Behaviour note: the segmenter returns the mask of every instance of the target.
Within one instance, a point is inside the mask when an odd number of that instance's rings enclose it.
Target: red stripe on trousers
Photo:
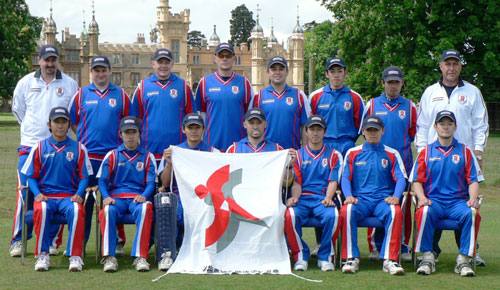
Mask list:
[[[298,259],[298,253],[300,253],[300,249],[296,237],[293,224],[292,219],[290,212],[290,209],[287,209],[285,213],[285,224],[284,226],[285,232],[287,239],[291,252],[293,258],[296,262]]]

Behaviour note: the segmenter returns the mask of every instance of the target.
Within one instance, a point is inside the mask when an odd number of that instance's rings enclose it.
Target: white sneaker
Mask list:
[[[115,252],[116,256],[124,256],[124,244],[120,242],[116,244]]]
[[[71,256],[69,259],[69,271],[74,272],[78,271],[82,271],[82,270],[84,263],[81,257],[79,256]]]
[[[430,275],[432,271],[431,269],[431,265],[427,263],[420,263],[420,265],[417,270],[416,272],[417,274],[426,275]]]
[[[48,271],[50,266],[50,258],[48,254],[44,252],[41,252],[38,256],[37,260],[35,264],[35,270],[38,271]]]
[[[57,256],[59,255],[59,251],[56,247],[52,246],[50,246],[49,249],[49,255],[52,256]]]
[[[404,262],[412,262],[412,255],[408,252],[404,253],[402,253],[401,256],[401,261]]]
[[[115,257],[113,256],[107,256],[101,262],[101,264],[105,265],[103,267],[103,271],[106,272],[116,272],[118,268],[118,263]]]
[[[161,255],[161,259],[158,264],[158,269],[161,271],[167,271],[172,265],[174,261],[173,260],[171,257],[171,253],[169,250]]]
[[[144,272],[149,271],[150,268],[149,267],[150,265],[145,258],[142,257],[138,257],[134,260],[133,265],[135,266],[136,270],[140,272]]]
[[[401,265],[400,266],[397,262],[390,260],[384,260],[383,267],[383,272],[387,272],[392,275],[402,275],[404,274],[404,270]]]
[[[426,275],[430,275],[431,273],[435,272],[435,258],[433,253],[431,252],[424,252],[422,256],[421,257],[421,261],[419,265],[419,267],[416,272],[418,274]]]
[[[330,271],[334,271],[335,269],[335,267],[333,263],[326,261],[318,260],[318,267],[324,272]]]
[[[342,272],[345,273],[356,273],[359,269],[359,259],[357,258],[353,258],[347,260],[342,268]]]
[[[475,255],[476,261],[476,266],[486,266],[486,262],[481,258],[477,252],[476,253],[476,257]]]
[[[462,276],[467,276],[471,277],[476,275],[472,269],[471,264],[472,258],[468,256],[461,254],[460,253],[457,257],[454,272],[461,275]]]
[[[19,240],[19,241],[14,242],[11,246],[9,252],[11,257],[20,257],[22,254],[22,241]]]
[[[303,261],[299,261],[295,263],[294,268],[295,271],[306,271],[308,267],[308,261],[301,260]]]
[[[380,254],[378,250],[374,250],[369,253],[368,258],[370,260],[376,260],[376,261],[380,260],[379,254],[380,256]]]
[[[312,252],[311,250],[310,256],[317,256],[319,251],[319,249],[321,245],[322,244],[318,244],[313,250]]]

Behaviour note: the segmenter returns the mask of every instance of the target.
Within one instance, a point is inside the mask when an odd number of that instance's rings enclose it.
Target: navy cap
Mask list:
[[[215,51],[215,53],[216,55],[223,51],[224,50],[226,50],[230,52],[234,55],[235,55],[235,53],[234,49],[232,45],[228,43],[222,43],[218,45]]]
[[[120,123],[120,131],[123,132],[127,130],[132,129],[139,131],[140,129],[139,121],[136,117],[132,116],[127,116],[123,118],[122,119]]]
[[[441,119],[446,117],[451,119],[452,121],[456,123],[456,119],[455,114],[451,111],[447,110],[443,110],[439,112],[438,112],[435,119],[435,123],[438,123]]]
[[[451,49],[444,51],[441,57],[441,62],[442,62],[449,58],[454,58],[461,62],[462,62],[462,57],[460,53],[457,50]]]
[[[288,68],[288,65],[286,59],[280,56],[276,56],[271,58],[270,58],[268,63],[267,68],[269,68],[274,64],[280,64],[284,66],[286,68]]]
[[[173,60],[173,56],[171,51],[167,49],[163,48],[159,48],[161,49],[157,49],[152,60],[157,61],[162,58],[166,58],[170,60]]]
[[[309,128],[314,125],[318,125],[325,129],[326,129],[326,123],[323,117],[319,115],[311,115],[307,120],[305,125],[308,129]]]
[[[53,56],[57,58],[58,58],[58,51],[56,47],[52,45],[45,45],[41,47],[38,54],[42,59],[46,59],[49,57]]]
[[[258,108],[252,108],[247,111],[245,115],[245,119],[246,121],[250,120],[254,118],[257,118],[262,121],[266,121],[266,117],[264,112],[262,109]]]
[[[194,113],[190,113],[185,116],[183,120],[183,126],[188,126],[192,124],[196,124],[201,126],[204,127],[204,121],[202,117],[198,114]]]
[[[93,56],[91,63],[91,69],[96,68],[94,67],[100,66],[104,67],[109,68],[111,67],[109,59],[105,56],[103,55]]]
[[[362,128],[365,130],[369,128],[374,128],[378,130],[380,130],[385,127],[384,126],[383,120],[378,116],[376,115],[368,115],[370,116],[366,116],[363,122]]]
[[[326,64],[326,70],[327,70],[331,69],[329,68],[335,65],[345,68],[346,66],[346,64],[344,60],[340,57],[335,57],[330,59],[329,59]]]
[[[67,108],[63,107],[56,107],[52,108],[49,114],[49,120],[52,121],[57,119],[58,118],[63,118],[67,120],[70,120],[70,116],[68,111]]]
[[[403,74],[402,70],[398,67],[394,66],[389,66],[383,71],[382,75],[382,79],[386,82],[390,81],[395,80],[402,82],[403,80]]]

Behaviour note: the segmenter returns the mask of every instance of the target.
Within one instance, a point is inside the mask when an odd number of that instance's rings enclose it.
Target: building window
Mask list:
[[[79,84],[80,84],[80,73],[78,72],[68,72],[67,74]]]
[[[66,50],[66,61],[69,62],[79,62],[79,50]]]
[[[193,64],[199,65],[200,63],[200,56],[198,55],[193,55]]]
[[[139,64],[139,55],[137,54],[132,54],[131,57],[132,57],[131,59],[131,63],[136,65]]]
[[[118,86],[121,85],[121,73],[119,72],[113,72],[111,78],[111,82],[116,85]]]
[[[236,62],[235,65],[241,65],[241,56],[237,56],[236,58]]]
[[[113,54],[112,57],[113,60],[113,64],[120,64],[121,62],[121,55],[119,54]]]
[[[177,40],[171,40],[171,49],[174,59],[174,60],[177,64],[180,60],[180,56],[179,43],[181,41]]]
[[[33,54],[32,57],[32,64],[35,65],[39,65],[38,58],[38,54]]]
[[[131,73],[131,86],[135,86],[139,83],[140,79],[140,73]]]

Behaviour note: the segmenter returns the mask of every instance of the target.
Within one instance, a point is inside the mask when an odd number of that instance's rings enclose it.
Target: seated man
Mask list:
[[[97,175],[99,188],[103,199],[103,208],[99,214],[100,225],[103,238],[103,272],[116,272],[118,265],[116,258],[117,231],[116,226],[118,220],[124,215],[129,213],[133,215],[137,229],[131,255],[136,258],[133,263],[137,271],[149,271],[149,265],[147,261],[153,216],[153,204],[148,200],[152,194],[155,188],[156,166],[154,156],[139,145],[140,132],[138,118],[129,116],[122,118],[120,125],[120,135],[124,143],[117,148],[107,153]]]
[[[323,271],[334,271],[335,242],[337,237],[338,212],[333,199],[340,178],[343,161],[341,153],[337,151],[331,146],[323,143],[323,138],[326,132],[326,124],[322,116],[313,115],[308,118],[305,131],[309,141],[304,147],[297,151],[297,158],[294,164],[295,179],[292,188],[291,196],[287,202],[287,210],[285,216],[285,231],[292,256],[296,262],[293,270],[302,271],[307,270],[310,251],[308,246],[302,238],[302,225],[306,223],[309,217],[317,217],[323,226],[320,247],[318,253],[318,266]]]
[[[478,200],[479,182],[484,180],[477,161],[470,148],[460,143],[453,137],[457,128],[455,116],[452,111],[442,110],[436,116],[434,127],[438,135],[438,139],[424,148],[419,154],[409,179],[413,184],[413,189],[418,198],[418,209],[415,214],[418,232],[415,252],[423,252],[423,258],[417,271],[418,274],[428,275],[435,271],[435,260],[433,252],[433,238],[436,223],[443,219],[452,219],[457,221],[462,228],[459,253],[456,260],[455,272],[463,276],[475,276],[471,263],[481,219],[478,210]]]
[[[362,131],[366,140],[364,144],[350,149],[346,154],[341,184],[343,192],[346,198],[341,211],[342,229],[342,258],[348,260],[342,268],[343,273],[354,273],[358,271],[360,254],[357,242],[357,228],[358,222],[369,216],[375,216],[384,224],[385,234],[379,257],[384,260],[383,271],[398,275],[404,274],[404,270],[397,262],[401,245],[402,223],[402,213],[399,202],[406,185],[406,174],[403,163],[398,151],[382,144],[381,138],[385,131],[382,119],[375,115],[369,115],[363,120]]]
[[[70,127],[69,114],[65,107],[55,107],[50,112],[48,126],[52,136],[38,143],[31,152],[22,169],[22,173],[28,176],[28,184],[35,197],[33,219],[37,239],[34,256],[38,256],[35,266],[36,271],[46,271],[50,268],[49,248],[52,241],[50,233],[52,228],[60,226],[51,224],[51,220],[56,213],[63,214],[67,221],[69,232],[66,253],[70,260],[69,271],[81,271],[83,263],[81,258],[84,233],[84,219],[83,196],[88,183],[88,177],[93,173],[85,146],[67,137],[68,131]]]
[[[181,148],[189,149],[198,151],[215,152],[220,152],[219,150],[206,144],[202,140],[205,128],[204,122],[202,117],[195,113],[190,113],[184,117],[182,125],[182,132],[186,135],[187,140],[177,146]],[[163,156],[158,168],[158,174],[161,178],[162,184],[165,188],[169,187],[171,183],[172,171],[172,148],[168,148],[164,149]],[[173,181],[172,187],[170,190],[175,193],[178,199],[177,216],[177,231],[176,244],[177,248],[180,248],[182,243],[184,230],[183,209],[176,183]],[[162,258],[158,264],[158,269],[162,271],[168,270],[174,261],[169,256],[161,254]]]

